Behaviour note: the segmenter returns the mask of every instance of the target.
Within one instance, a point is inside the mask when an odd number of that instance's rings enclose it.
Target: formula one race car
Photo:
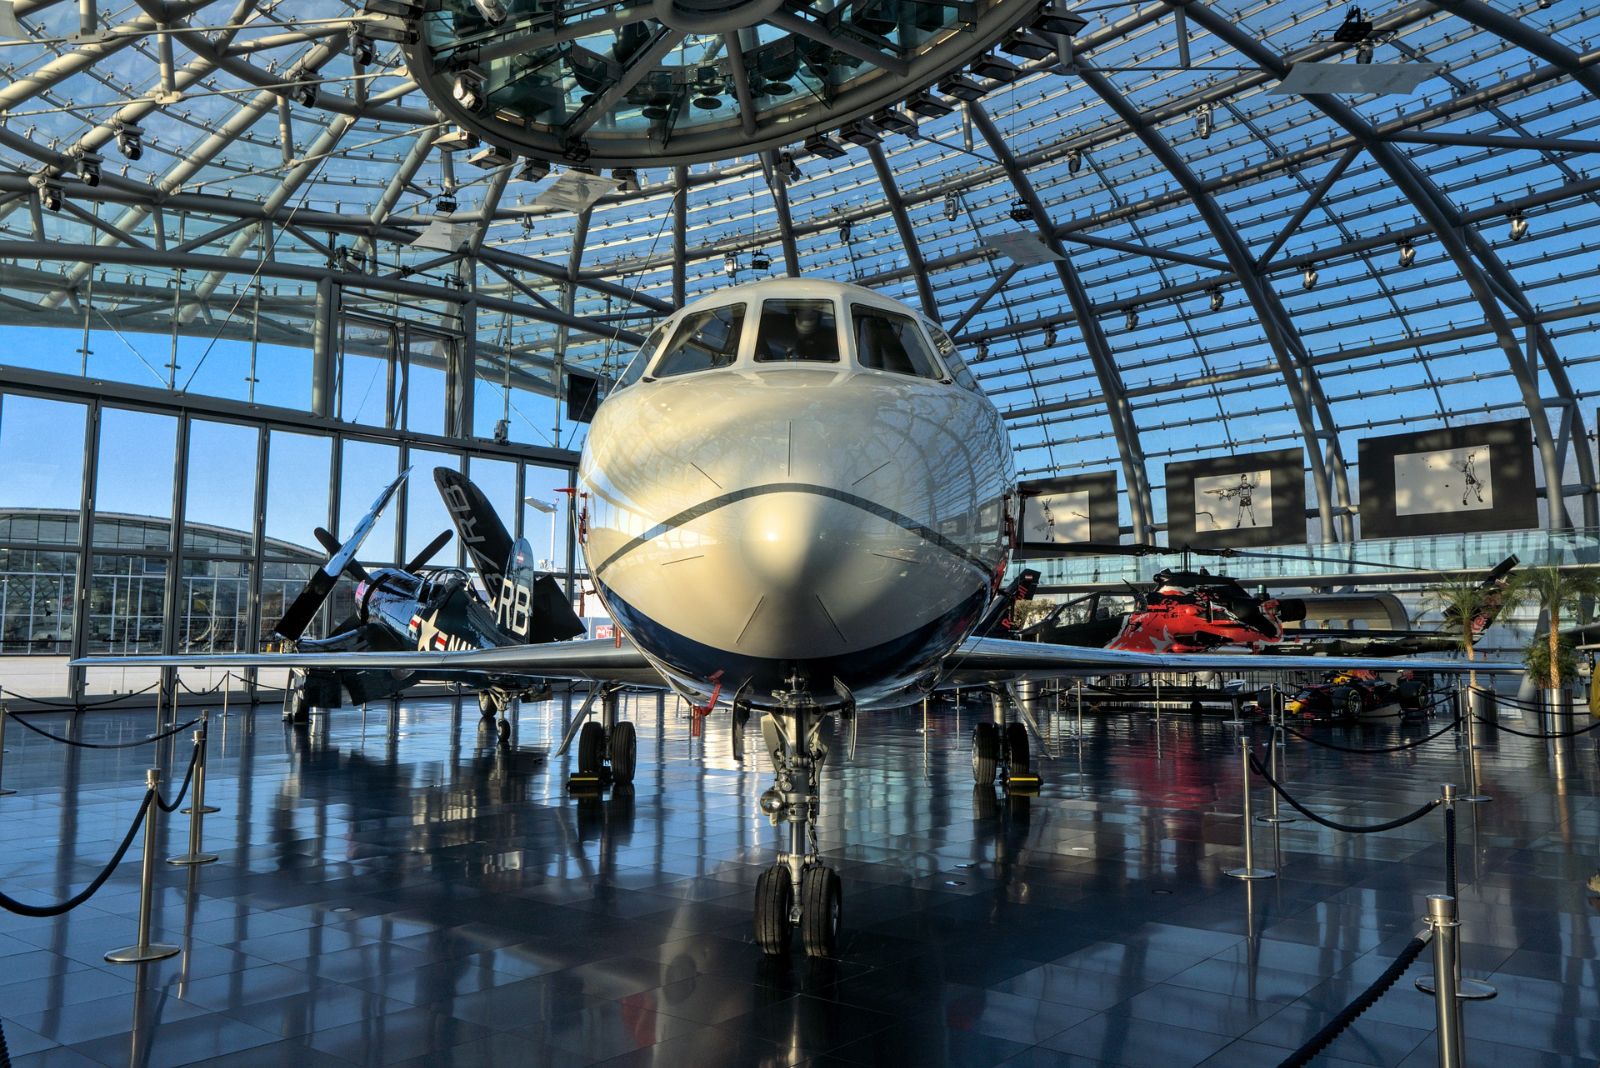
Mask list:
[[[1317,722],[1354,722],[1364,714],[1395,700],[1396,687],[1379,679],[1373,671],[1365,670],[1331,673],[1326,681],[1307,686],[1285,699],[1283,707],[1286,716]]]

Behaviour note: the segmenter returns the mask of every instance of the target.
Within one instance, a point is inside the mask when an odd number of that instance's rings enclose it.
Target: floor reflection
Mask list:
[[[583,694],[513,708],[509,740],[453,698],[344,710],[295,728],[235,706],[214,725],[204,846],[217,865],[158,871],[155,937],[184,946],[178,959],[130,968],[106,964],[100,955],[130,939],[138,906],[137,863],[126,864],[88,906],[53,921],[0,914],[0,1011],[15,1064],[357,1064],[882,1065],[1277,1063],[1367,985],[1415,932],[1421,901],[1444,877],[1437,820],[1380,835],[1346,836],[1304,822],[1256,825],[1256,858],[1281,872],[1275,881],[1241,884],[1221,874],[1241,861],[1236,729],[1214,719],[1086,716],[1039,701],[1044,788],[1033,798],[971,783],[966,741],[979,701],[865,717],[853,765],[838,744],[824,775],[821,847],[845,880],[843,951],[838,960],[764,959],[749,930],[753,884],[781,839],[755,808],[770,776],[755,754],[736,760],[724,716],[695,738],[677,702],[630,696],[624,713],[639,726],[640,768],[633,789],[567,794],[570,757],[552,754]],[[1466,1009],[1469,1052],[1497,1063],[1592,1063],[1600,1054],[1600,917],[1583,888],[1600,828],[1594,741],[1571,745],[1556,768],[1542,743],[1492,735],[1474,750],[1446,737],[1398,754],[1348,755],[1291,740],[1282,753],[1284,782],[1314,809],[1353,823],[1390,819],[1471,773],[1493,801],[1463,811],[1460,873],[1468,974],[1490,977],[1502,996]],[[32,902],[64,898],[91,876],[131,820],[149,753],[62,748],[29,735],[12,739],[0,886]],[[1431,1064],[1431,1002],[1402,983],[1328,1051],[1333,1062]],[[47,726],[88,742],[148,730],[148,713],[110,713]],[[1342,745],[1379,747],[1433,728],[1375,723],[1326,733]],[[160,825],[160,856],[181,849],[189,826],[177,815]],[[169,779],[183,750],[161,756]]]

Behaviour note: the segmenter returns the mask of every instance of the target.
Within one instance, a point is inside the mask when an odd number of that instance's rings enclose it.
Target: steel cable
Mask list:
[[[110,750],[125,749],[160,741],[189,728],[200,722],[198,717],[186,723],[143,739],[121,743],[94,743],[78,741],[52,734],[28,722],[24,717],[26,713],[7,712],[7,715],[22,726],[39,735],[57,743],[80,748]]]
[[[1378,824],[1362,826],[1341,823],[1321,816],[1309,810],[1285,791],[1260,763],[1252,753],[1249,757],[1250,768],[1259,776],[1289,805],[1312,821],[1335,830],[1350,833],[1376,833],[1396,829],[1419,819],[1443,802],[1440,798],[1433,799],[1408,815]]]
[[[99,890],[122,861],[136,836],[151,804],[160,802],[155,789],[148,789],[130,828],[108,864],[83,890],[65,901],[49,906],[28,905],[0,892],[0,906],[16,914],[39,918],[55,917],[70,911],[86,901]]]

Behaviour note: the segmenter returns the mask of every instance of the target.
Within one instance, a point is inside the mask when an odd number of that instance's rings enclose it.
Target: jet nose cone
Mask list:
[[[779,597],[816,590],[827,574],[830,551],[830,527],[835,533],[840,529],[837,519],[830,524],[831,500],[811,493],[777,493],[752,500],[746,512],[749,524],[748,533],[736,543],[747,573],[758,587]]]

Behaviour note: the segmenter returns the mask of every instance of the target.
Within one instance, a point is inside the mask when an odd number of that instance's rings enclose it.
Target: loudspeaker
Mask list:
[[[600,400],[599,393],[599,378],[569,372],[567,379],[567,419],[572,422],[591,422]]]

